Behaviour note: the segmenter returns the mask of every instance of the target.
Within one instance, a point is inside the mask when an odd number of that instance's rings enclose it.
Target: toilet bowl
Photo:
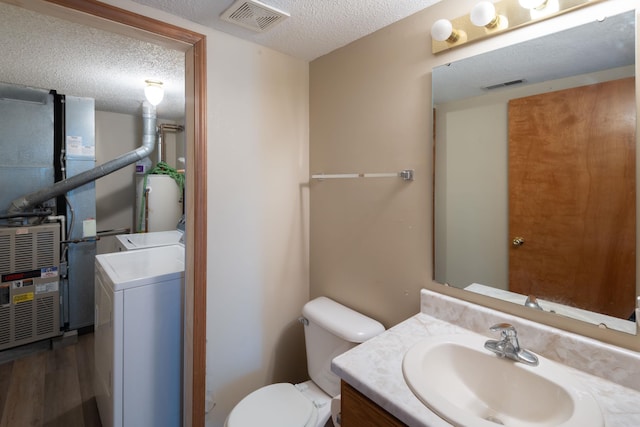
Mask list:
[[[226,420],[225,427],[265,426],[282,427],[323,427],[331,415],[331,397],[319,389],[311,380],[300,384],[280,383],[268,385],[257,390],[243,398],[241,402],[236,405]]]
[[[238,403],[229,414],[224,427],[323,427],[332,415],[332,399],[340,394],[340,379],[330,370],[332,359],[360,343],[384,331],[382,324],[353,310],[325,297],[319,297],[305,304],[301,321],[305,327],[305,339],[310,380],[300,384],[280,383],[268,385],[249,394]],[[339,410],[333,402],[334,412]]]

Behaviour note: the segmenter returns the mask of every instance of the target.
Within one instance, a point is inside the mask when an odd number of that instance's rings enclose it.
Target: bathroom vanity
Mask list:
[[[402,364],[405,353],[415,344],[429,337],[444,335],[479,333],[489,338],[497,338],[489,332],[488,328],[495,323],[506,322],[514,325],[518,329],[521,346],[547,358],[565,365],[567,371],[591,394],[599,405],[606,427],[634,427],[640,425],[640,354],[583,337],[430,291],[424,289],[421,294],[421,312],[333,360],[332,370],[343,379],[342,410],[343,427],[362,425],[444,427],[452,425],[433,412],[417,398],[408,386],[403,376]]]

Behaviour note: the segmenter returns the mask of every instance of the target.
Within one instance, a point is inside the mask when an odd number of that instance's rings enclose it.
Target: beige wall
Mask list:
[[[431,84],[431,69],[436,66],[590,21],[603,14],[611,14],[636,8],[638,1],[610,0],[546,21],[436,55],[431,53],[429,30],[432,23],[441,18],[454,18],[466,14],[475,5],[476,0],[444,0],[438,4],[320,58],[310,64],[311,125],[310,130],[310,168],[312,173],[383,172],[412,168],[416,170],[414,183],[404,183],[401,179],[336,180],[311,183],[311,296],[326,295],[374,317],[390,326],[418,312],[419,289],[432,281],[432,200],[433,194]]]
[[[423,59],[427,54],[426,32],[420,13],[312,62],[310,68],[311,123],[310,130],[310,168],[312,173],[354,173],[397,172],[404,169],[415,169],[415,182],[406,182],[399,178],[381,178],[316,181],[311,182],[311,297],[325,295],[377,319],[388,327],[419,311],[419,290],[431,276],[430,209],[429,196],[432,183],[429,151],[430,69]]]

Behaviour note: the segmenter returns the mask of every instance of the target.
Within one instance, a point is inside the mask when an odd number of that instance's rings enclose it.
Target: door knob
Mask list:
[[[523,245],[525,241],[523,237],[516,237],[512,240],[512,244],[514,247],[518,247]]]

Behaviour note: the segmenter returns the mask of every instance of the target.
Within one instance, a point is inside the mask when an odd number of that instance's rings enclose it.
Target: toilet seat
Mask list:
[[[278,383],[263,387],[249,394],[236,405],[227,418],[226,427],[251,427],[255,426],[292,427],[311,427],[316,425],[317,411],[315,405],[300,392],[292,383]]]

